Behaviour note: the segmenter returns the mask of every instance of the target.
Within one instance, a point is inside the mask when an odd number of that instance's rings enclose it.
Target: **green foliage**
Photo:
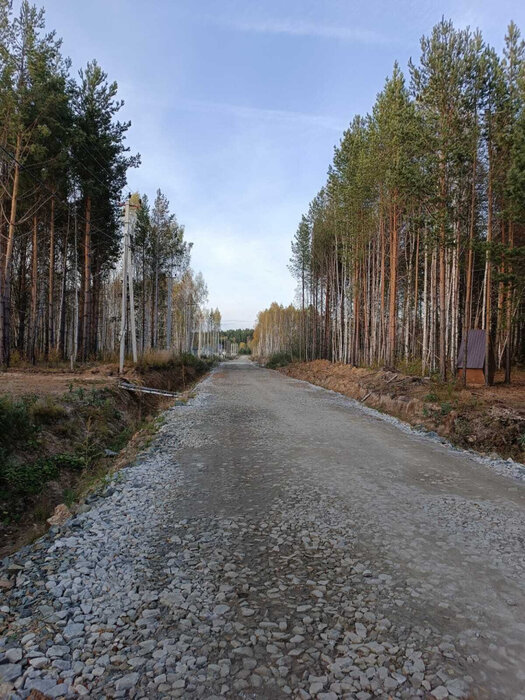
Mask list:
[[[62,405],[53,400],[51,397],[46,397],[37,400],[30,408],[30,412],[34,420],[38,424],[49,424],[67,417],[68,415],[67,409]]]
[[[36,429],[30,409],[30,402],[27,400],[12,400],[7,397],[0,397],[0,460],[3,451],[4,457],[8,454],[19,444],[30,439],[34,436]]]
[[[448,415],[453,409],[452,403],[448,402],[442,402],[440,405],[441,415],[444,416]]]
[[[271,355],[267,363],[266,362],[266,367],[270,369],[276,369],[280,367],[284,367],[292,362],[292,356],[288,353],[283,352],[279,352]]]
[[[240,342],[248,343],[253,336],[254,330],[255,329],[247,328],[245,329],[233,329],[225,330],[221,331],[221,338],[228,340],[231,342],[242,343]]]
[[[62,469],[76,470],[83,469],[84,461],[76,455],[66,454],[60,454],[53,456],[39,459],[23,464],[19,464],[13,460],[0,462],[0,500],[6,499],[8,495],[16,497],[40,494],[47,482],[58,478]]]
[[[424,397],[424,401],[431,402],[436,402],[439,400],[437,394],[433,393],[434,392],[430,392]]]

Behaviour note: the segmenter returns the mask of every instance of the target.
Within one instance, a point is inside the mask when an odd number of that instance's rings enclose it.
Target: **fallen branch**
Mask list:
[[[372,391],[368,392],[361,400],[361,402],[365,402],[367,398],[371,395]]]
[[[131,391],[171,397],[180,398],[181,394],[175,392],[171,392],[157,389],[149,387],[140,386],[125,382],[121,382],[119,385],[119,388]]]

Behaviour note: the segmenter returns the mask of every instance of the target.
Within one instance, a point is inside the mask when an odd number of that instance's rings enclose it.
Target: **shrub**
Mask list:
[[[49,424],[64,418],[67,417],[68,413],[65,407],[53,401],[53,399],[49,397],[44,397],[46,398],[39,399],[30,407],[30,412],[34,420],[38,423]]]
[[[0,495],[5,498],[9,495],[21,496],[36,495],[42,491],[47,482],[58,478],[61,469],[71,469],[78,470],[83,468],[84,464],[83,459],[75,455],[67,454],[60,454],[19,465],[13,461],[1,460],[0,465]]]
[[[7,397],[0,397],[0,451],[4,451],[5,454],[10,453],[16,445],[31,438],[35,432],[35,426],[31,415],[29,406],[27,401],[19,400],[12,400]]]
[[[292,360],[291,355],[285,352],[279,352],[271,355],[266,364],[266,368],[275,369],[288,365]]]

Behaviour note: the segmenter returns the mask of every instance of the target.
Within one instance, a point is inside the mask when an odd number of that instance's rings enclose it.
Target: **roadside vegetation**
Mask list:
[[[0,396],[0,531],[2,542],[8,546],[21,533],[40,534],[45,527],[45,521],[57,504],[64,503],[69,507],[109,472],[126,463],[119,458],[119,453],[138,435],[142,444],[150,438],[156,428],[155,418],[161,410],[173,403],[171,398],[123,390],[114,380],[106,386],[81,386],[71,383],[64,393],[49,395],[26,394],[15,396]],[[167,358],[163,355],[150,353],[138,366],[126,372],[125,378],[135,384],[141,384],[173,392],[186,391],[215,364],[214,358],[202,359],[189,355]],[[28,373],[27,385],[37,381],[39,375]]]

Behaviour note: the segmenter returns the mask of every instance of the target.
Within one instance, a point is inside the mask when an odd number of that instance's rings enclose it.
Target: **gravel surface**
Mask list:
[[[525,484],[494,472],[461,453],[400,430],[330,393],[241,361],[224,364],[200,385],[195,400],[170,410],[152,446],[64,526],[2,561],[0,584],[0,698],[26,698],[34,688],[48,697],[213,698],[392,698],[525,698],[524,527]]]

